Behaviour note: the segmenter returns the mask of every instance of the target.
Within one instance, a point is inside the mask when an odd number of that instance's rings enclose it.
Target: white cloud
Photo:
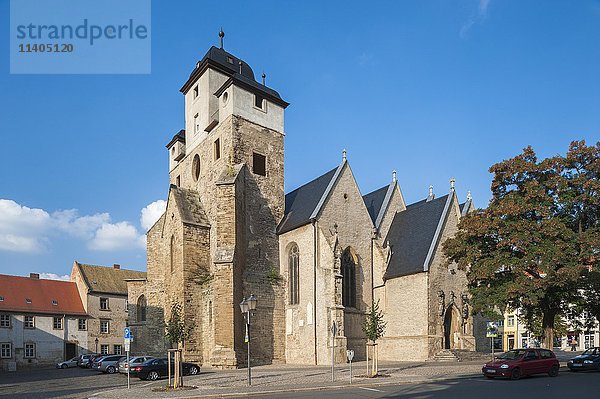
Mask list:
[[[29,237],[11,234],[0,234],[0,250],[4,251],[17,252],[31,253],[40,252],[44,247],[41,239],[37,237]]]
[[[140,223],[144,230],[147,231],[152,227],[164,212],[166,208],[167,202],[164,200],[157,200],[144,207],[141,211]]]
[[[39,275],[40,279],[59,280],[64,281],[68,281],[70,280],[70,276],[68,275],[63,275],[61,276],[54,273],[46,273],[41,272]]]
[[[54,223],[57,228],[73,236],[86,239],[93,238],[94,232],[104,224],[110,222],[110,215],[107,213],[103,213],[80,217],[76,209],[53,212],[52,217]]]
[[[96,231],[94,236],[88,245],[89,249],[104,251],[109,251],[130,249],[133,247],[143,247],[142,244],[146,242],[141,239],[138,231],[135,226],[128,222],[119,222],[114,224],[110,223],[105,223]]]
[[[478,4],[477,13],[469,18],[462,26],[460,30],[460,38],[466,38],[470,29],[477,23],[482,23],[486,19],[491,1],[492,0],[479,0]]]
[[[50,215],[42,209],[34,209],[23,206],[11,200],[0,199],[0,250],[16,252],[39,252],[44,248],[44,244],[43,234],[48,230],[51,219]]]

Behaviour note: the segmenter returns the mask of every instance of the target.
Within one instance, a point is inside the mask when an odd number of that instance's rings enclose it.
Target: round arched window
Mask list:
[[[193,159],[192,168],[192,172],[194,180],[194,181],[198,181],[200,174],[200,158],[198,154],[196,154]]]

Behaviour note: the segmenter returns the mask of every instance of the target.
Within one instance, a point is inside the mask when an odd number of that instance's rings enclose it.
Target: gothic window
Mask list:
[[[137,303],[136,312],[137,320],[138,322],[142,322],[146,321],[146,309],[147,305],[145,296],[141,295],[138,299]]]
[[[356,307],[356,263],[355,258],[351,252],[350,248],[347,248],[342,255],[341,264],[343,280],[342,281],[342,304],[346,307]]]
[[[198,181],[198,180],[200,176],[200,158],[198,154],[196,154],[193,159],[192,170],[192,171],[194,182]]]
[[[173,272],[174,264],[174,243],[175,237],[173,236],[171,236],[170,243],[170,271]]]
[[[299,304],[299,252],[298,247],[295,243],[290,250],[288,259],[289,277],[288,281],[289,285],[289,305]]]

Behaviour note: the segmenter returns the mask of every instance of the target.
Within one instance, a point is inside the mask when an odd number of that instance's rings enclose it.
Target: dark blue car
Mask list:
[[[600,347],[595,347],[587,350],[580,355],[574,358],[569,360],[567,364],[568,368],[572,371],[589,370],[600,370]]]

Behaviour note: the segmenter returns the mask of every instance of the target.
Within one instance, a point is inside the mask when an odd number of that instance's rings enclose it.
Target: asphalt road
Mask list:
[[[21,371],[13,373],[5,372],[0,372],[0,398],[13,399],[72,398],[85,398],[92,394],[109,388],[126,387],[127,383],[126,375],[112,374],[104,374],[90,369],[70,368],[65,370],[59,369],[40,369]],[[137,378],[131,378],[132,386],[147,384],[147,381],[142,381]]]
[[[294,392],[272,395],[257,395],[252,397],[287,399],[311,399],[315,398],[342,399],[382,399],[386,398],[419,399],[496,399],[579,398],[594,399],[600,397],[600,372],[573,373],[562,369],[560,375],[555,378],[544,376],[527,377],[517,381],[503,380],[488,380],[482,377],[441,381],[424,384],[414,384],[384,385],[358,388],[348,388],[333,390]]]

